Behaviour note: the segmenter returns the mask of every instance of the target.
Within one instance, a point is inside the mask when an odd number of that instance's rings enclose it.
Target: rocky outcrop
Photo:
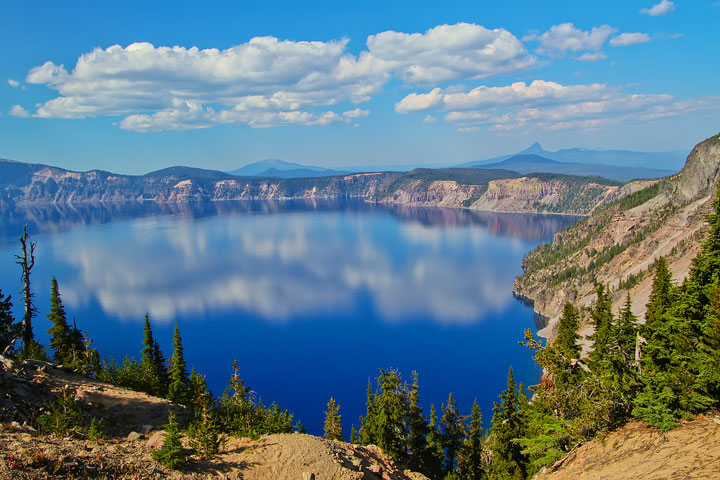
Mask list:
[[[594,302],[593,288],[596,282],[602,282],[610,287],[616,311],[620,308],[629,289],[633,303],[633,312],[642,320],[652,285],[652,268],[658,257],[665,256],[676,281],[681,282],[685,278],[706,234],[707,226],[705,215],[709,213],[720,176],[720,137],[714,136],[696,146],[688,157],[685,168],[678,174],[609,207],[600,209],[583,221],[556,235],[552,244],[543,246],[529,253],[523,261],[524,274],[514,281],[514,293],[533,302],[536,313],[550,319],[548,327],[540,335],[552,337],[554,327],[565,303],[569,301],[580,307],[590,307]]]
[[[283,179],[273,178],[239,177],[221,172],[183,167],[174,167],[141,176],[118,175],[103,171],[73,172],[49,166],[0,160],[0,209],[6,211],[16,207],[44,204],[110,203],[148,201],[159,203],[184,203],[204,201],[362,198],[369,201],[402,205],[459,207],[500,212],[546,212],[579,214],[584,215],[642,186],[645,182],[633,182],[621,187],[614,181],[601,182],[594,178],[547,174],[522,175],[504,170],[460,169],[420,169],[410,172],[376,172],[324,177]]]

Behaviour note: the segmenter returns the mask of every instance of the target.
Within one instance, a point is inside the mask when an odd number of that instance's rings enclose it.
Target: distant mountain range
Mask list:
[[[242,176],[281,178],[294,178],[317,177],[344,175],[350,172],[336,170],[314,166],[308,166],[276,159],[268,159],[246,165],[238,169],[227,172],[233,175]]]
[[[560,162],[594,164],[614,166],[647,168],[651,166],[657,169],[677,172],[684,166],[687,152],[683,151],[653,152],[643,152],[623,150],[608,150],[575,148],[558,150],[554,152],[546,150],[537,142],[520,152],[479,161],[468,162],[458,166],[471,167],[496,163],[506,160],[518,155],[537,155]]]
[[[586,176],[598,176],[623,182],[627,182],[633,179],[646,178],[658,178],[673,175],[676,171],[666,170],[660,170],[641,167],[625,167],[585,163],[574,163],[560,162],[535,154],[519,154],[504,160],[493,163],[475,165],[474,168],[491,169],[503,169],[525,174],[539,172]]]

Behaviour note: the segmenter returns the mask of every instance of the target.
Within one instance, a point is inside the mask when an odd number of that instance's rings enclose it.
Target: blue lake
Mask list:
[[[331,395],[339,401],[346,435],[364,412],[367,380],[377,376],[380,368],[398,368],[409,382],[412,369],[419,372],[421,401],[427,412],[432,401],[438,408],[451,391],[465,414],[476,396],[489,425],[492,403],[505,386],[508,368],[512,365],[518,379],[528,384],[537,383],[540,373],[527,350],[518,344],[526,328],[535,328],[533,311],[513,298],[511,288],[524,254],[575,221],[577,217],[525,214],[500,214],[453,209],[375,205],[356,201],[294,201],[290,202],[230,202],[182,205],[137,204],[31,208],[3,213],[0,229],[0,290],[13,295],[16,317],[20,318],[20,269],[14,262],[19,249],[18,238],[25,223],[38,245],[32,278],[39,314],[33,326],[38,339],[47,344],[47,314],[51,277],[56,275],[67,312],[92,338],[103,356],[121,360],[126,354],[139,358],[144,314],[149,312],[155,336],[169,357],[174,323],[179,322],[187,363],[206,375],[211,388],[218,396],[226,385],[232,361],[237,358],[244,381],[266,404],[275,401],[292,411],[311,433],[322,434],[323,412]]]

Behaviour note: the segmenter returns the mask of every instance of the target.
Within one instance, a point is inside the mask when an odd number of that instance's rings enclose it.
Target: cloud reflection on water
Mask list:
[[[224,311],[259,315],[274,323],[359,309],[362,298],[369,298],[379,317],[391,322],[404,322],[419,318],[450,324],[477,322],[490,313],[504,310],[512,300],[510,288],[522,254],[537,236],[548,237],[558,228],[556,217],[506,215],[443,209],[376,207],[365,205],[319,208],[317,204],[295,209],[274,208],[272,201],[257,210],[190,215],[185,212],[137,217],[91,229],[72,229],[50,237],[56,260],[70,267],[61,287],[64,301],[72,309],[96,300],[107,313],[115,317],[140,321],[146,312],[160,322]]]

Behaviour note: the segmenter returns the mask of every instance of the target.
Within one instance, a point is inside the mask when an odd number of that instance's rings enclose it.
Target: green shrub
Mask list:
[[[152,455],[155,460],[168,466],[173,469],[179,469],[185,464],[187,455],[180,440],[181,436],[177,426],[174,413],[171,411],[168,417],[168,422],[165,427],[167,434],[161,448],[157,450],[153,451]]]
[[[48,405],[50,413],[39,418],[38,422],[43,429],[58,436],[64,436],[72,429],[79,426],[82,418],[80,409],[75,400],[75,390],[66,384],[57,395],[54,401]]]

